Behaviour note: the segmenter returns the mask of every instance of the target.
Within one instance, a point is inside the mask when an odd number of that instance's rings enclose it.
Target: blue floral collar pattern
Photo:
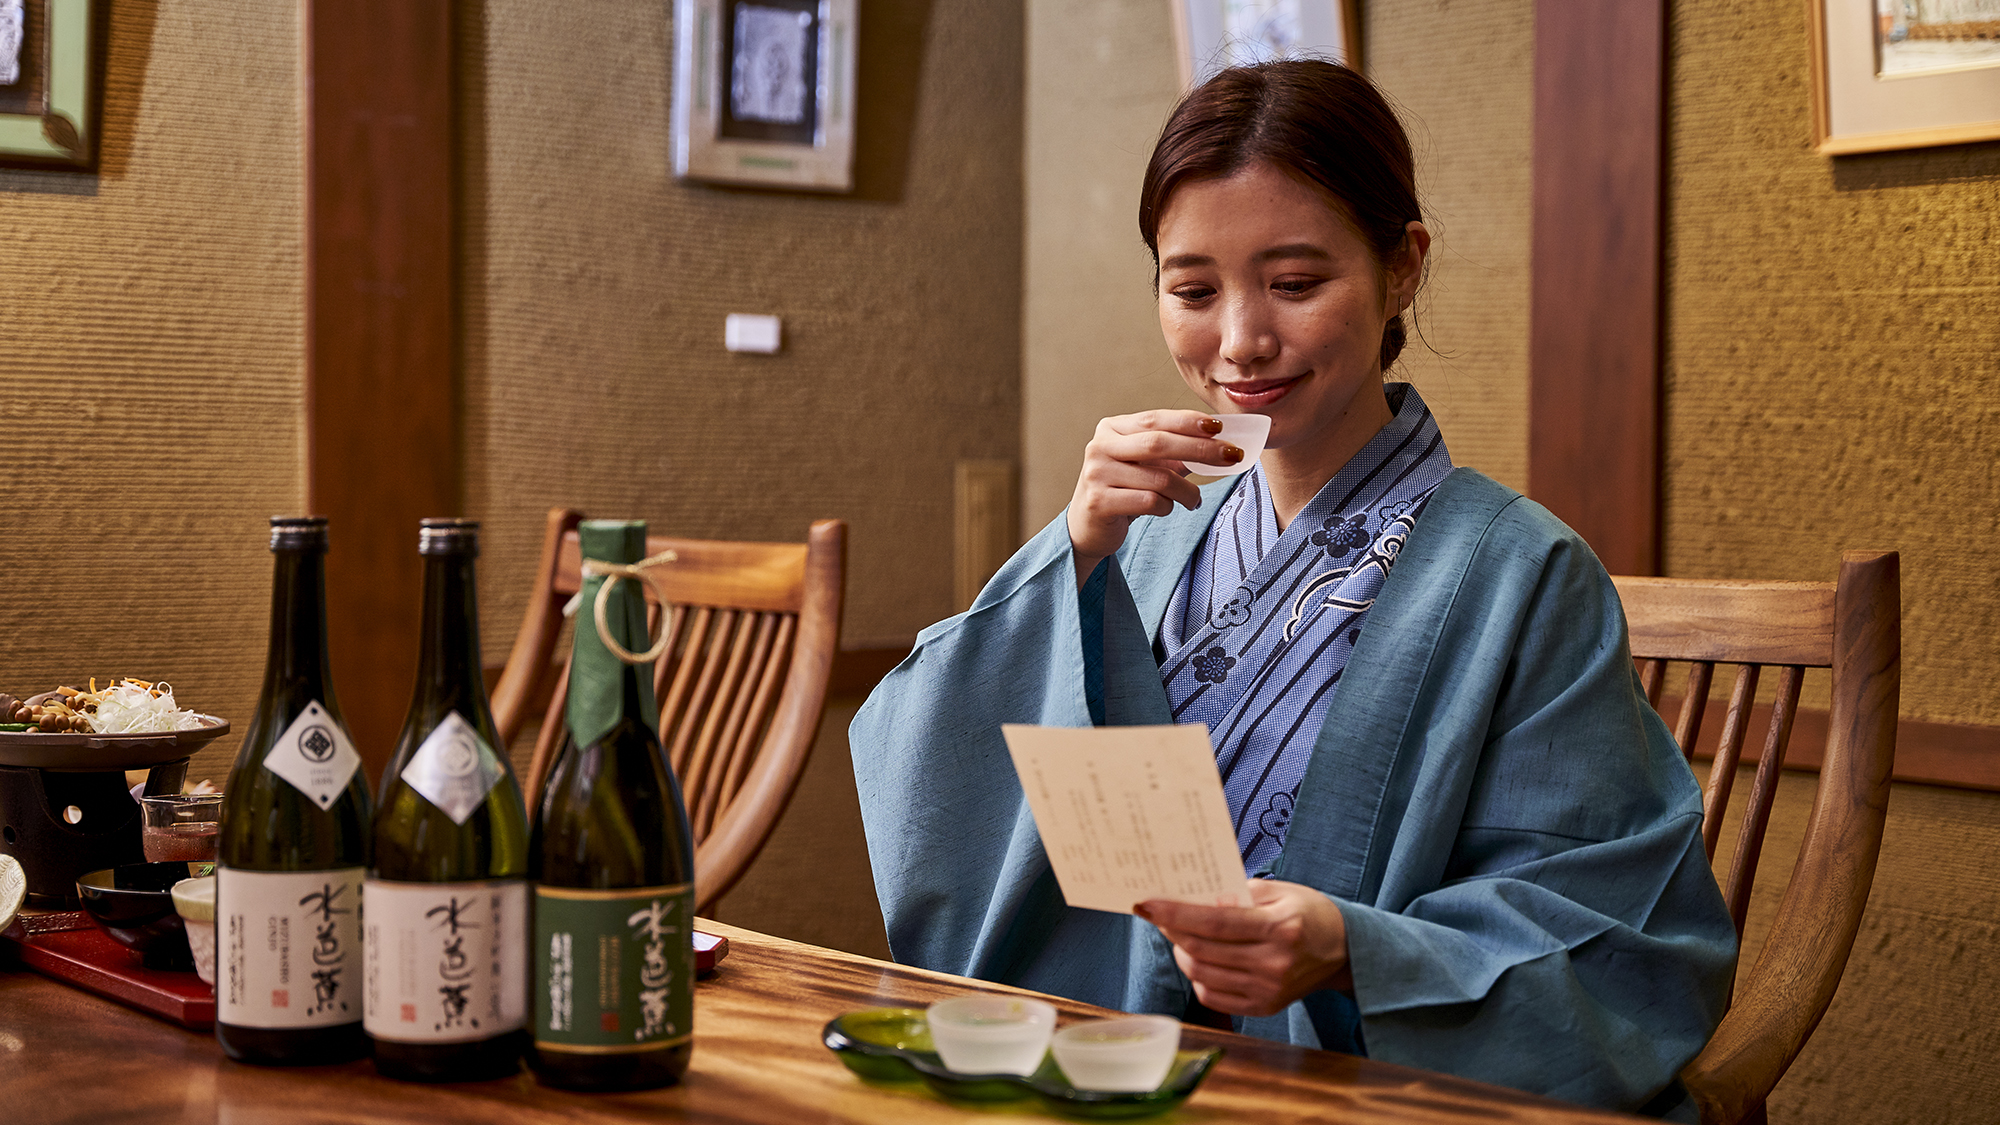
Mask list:
[[[1207,724],[1246,867],[1253,875],[1269,869],[1282,851],[1298,787],[1331,700],[1366,617],[1430,494],[1453,468],[1434,417],[1413,388],[1393,383],[1387,389],[1394,418],[1317,494],[1281,534],[1261,466],[1242,475],[1192,557],[1170,600],[1161,634],[1162,676],[1175,721]]]

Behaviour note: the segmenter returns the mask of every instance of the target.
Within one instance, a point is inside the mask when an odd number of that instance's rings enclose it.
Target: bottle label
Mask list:
[[[278,738],[263,759],[263,765],[313,800],[322,809],[328,808],[343,792],[362,760],[342,728],[315,699],[304,709]]]
[[[357,1022],[363,1015],[359,991],[362,962],[361,902],[364,867],[319,871],[264,872],[235,869],[224,865],[217,868],[216,913],[218,947],[217,1020],[225,1024],[258,1028],[299,1028],[332,1026]]]
[[[524,880],[447,883],[416,883],[370,879],[366,882],[365,963],[365,1029],[374,1038],[413,1043],[471,1042],[521,1028],[526,1021],[528,887]]]
[[[694,963],[692,942],[693,884],[674,886],[596,890],[543,886],[535,887],[534,949],[535,953],[535,1043],[540,1048],[581,1053],[617,1053],[653,1050],[691,1040]]]
[[[462,825],[505,774],[504,765],[476,729],[456,712],[452,712],[424,739],[399,777],[456,823]]]

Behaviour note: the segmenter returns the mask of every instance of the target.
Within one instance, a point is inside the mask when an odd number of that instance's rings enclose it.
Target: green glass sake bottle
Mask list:
[[[424,571],[420,657],[415,694],[392,760],[383,773],[374,830],[373,863],[365,887],[365,1021],[378,1071],[389,1077],[420,1081],[472,1081],[516,1073],[526,1038],[528,909],[526,811],[516,778],[502,755],[482,676],[475,582],[479,524],[469,519],[421,520],[418,544]]]
[[[344,727],[328,671],[325,596],[326,520],[278,517],[271,520],[274,573],[267,664],[260,697],[226,786],[218,846],[216,921],[218,949],[216,1037],[234,1060],[266,1064],[326,1064],[356,1059],[369,1049],[363,1029],[361,898],[370,842],[370,799],[358,755]]]
[[[651,664],[625,664],[601,642],[592,611],[604,577],[585,577],[576,628],[563,740],[535,811],[529,845],[534,897],[533,986],[534,1021],[528,1063],[544,1084],[582,1090],[639,1089],[673,1083],[685,1072],[691,1054],[693,962],[693,846],[682,794],[659,746]],[[646,527],[640,522],[585,521],[579,530],[583,559],[614,563],[634,563],[645,554]],[[608,597],[606,624],[614,640],[631,652],[647,649],[644,598],[637,580],[621,580]]]

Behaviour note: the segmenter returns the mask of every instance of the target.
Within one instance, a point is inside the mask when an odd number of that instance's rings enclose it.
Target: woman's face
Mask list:
[[[1380,347],[1386,323],[1413,295],[1428,237],[1419,223],[1411,223],[1399,261],[1381,264],[1325,194],[1264,163],[1255,163],[1226,178],[1191,181],[1173,191],[1158,227],[1160,321],[1167,345],[1187,385],[1216,413],[1265,413],[1274,419],[1267,449],[1310,462],[1331,458],[1335,470],[1390,418],[1381,386]]]

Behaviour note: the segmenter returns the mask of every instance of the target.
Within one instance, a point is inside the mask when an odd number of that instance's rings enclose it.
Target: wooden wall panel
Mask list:
[[[453,370],[451,21],[449,0],[309,0],[307,23],[307,493],[309,509],[330,518],[329,627],[333,673],[346,720],[373,777],[384,765],[410,698],[415,673],[420,586],[415,530],[420,517],[457,513],[460,495]]]
[[[1613,574],[1658,574],[1662,157],[1664,85],[1664,0],[1538,0],[1535,7],[1534,162],[1530,352],[1529,493],[1584,536]]]

